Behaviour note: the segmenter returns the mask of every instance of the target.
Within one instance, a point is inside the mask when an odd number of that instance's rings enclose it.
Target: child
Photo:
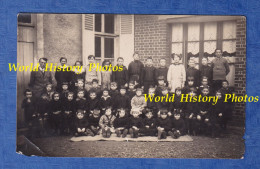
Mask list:
[[[66,100],[67,96],[68,92],[69,94],[69,88],[68,90],[69,86],[68,82],[62,82],[62,87],[61,85],[62,89],[61,94],[60,93],[61,99],[61,101],[64,102]]]
[[[187,78],[187,85],[183,88],[183,92],[184,94],[188,94],[191,88],[196,88],[194,84],[194,77],[190,76],[188,77]]]
[[[168,88],[167,87],[163,87],[162,90],[162,97],[166,97],[164,99],[159,101],[158,103],[157,101],[157,107],[158,111],[160,109],[165,109],[169,111],[170,109],[170,105],[172,102],[167,101],[166,98],[168,94]],[[169,95],[168,97],[170,97]],[[170,114],[169,115],[170,117]]]
[[[199,70],[195,68],[195,63],[194,59],[190,58],[189,63],[189,67],[187,69],[186,73],[186,77],[193,77],[194,79],[194,86],[197,87],[199,86],[200,79],[199,78]]]
[[[118,95],[119,93],[117,89],[117,83],[115,82],[111,82],[111,88],[109,92],[112,99],[115,99]]]
[[[111,107],[112,105],[112,100],[110,96],[109,97],[109,92],[107,88],[106,87],[103,91],[103,95],[101,97],[99,101],[99,106],[101,110],[102,116],[105,112],[106,107]]]
[[[76,61],[74,66],[77,66],[77,68],[72,71],[72,90],[76,90],[76,89],[78,86],[78,79],[82,79],[83,83],[83,87],[84,86],[86,73],[85,68],[84,69],[83,65],[81,61]],[[81,71],[78,70],[81,69]]]
[[[141,131],[139,131],[141,135],[146,136],[155,136],[157,131],[156,126],[156,120],[152,117],[154,116],[153,114],[153,110],[148,108],[146,108],[145,111],[145,116],[146,116],[143,121],[143,127],[139,130]]]
[[[97,97],[96,91],[94,90],[90,90],[89,93],[89,99],[87,104],[87,108],[89,115],[90,117],[95,109],[99,109],[100,105],[99,107],[99,99]]]
[[[130,100],[133,100],[131,99],[135,96],[136,92],[134,81],[130,81],[128,87],[129,85],[128,91],[127,89],[127,94]]]
[[[198,102],[186,102],[185,111],[185,120],[184,118],[186,129],[186,133],[190,134],[191,135],[195,135],[197,134],[195,128],[196,121],[197,119],[197,115],[199,111]],[[197,92],[196,88],[191,88],[188,94],[188,97],[192,97],[196,96]]]
[[[47,83],[46,85],[46,89],[45,87],[46,91],[43,93],[46,93],[49,101],[53,100],[52,99],[52,96],[54,92],[53,89],[53,85],[51,83]]]
[[[89,119],[90,132],[88,133],[91,133],[92,131],[93,135],[93,136],[98,135],[100,130],[99,124],[100,116],[100,110],[97,108],[94,109],[92,114],[90,114]]]
[[[101,71],[101,81],[102,89],[106,89],[104,88],[110,89],[110,86],[112,73],[111,69],[109,72],[109,66],[111,65],[110,61],[106,60],[105,60],[102,65],[104,66],[102,67],[106,67],[106,70],[105,71]]]
[[[140,61],[139,60],[139,55],[136,51],[133,55],[134,61],[131,62],[128,67],[129,80],[131,81],[135,81],[134,82],[135,85],[140,84],[141,77],[142,71],[144,67],[143,63]]]
[[[101,116],[99,123],[99,125],[102,130],[102,135],[104,138],[108,138],[112,135],[111,134],[114,130],[114,120],[117,118],[113,115],[112,114],[112,109],[111,107],[107,107],[105,111],[105,114]]]
[[[126,110],[124,108],[120,108],[119,111],[118,119],[117,117],[114,122],[115,132],[117,136],[117,137],[121,137],[121,134],[123,138],[125,138],[128,132],[129,122],[129,120],[127,116],[126,115]]]
[[[126,88],[125,86],[121,86],[120,90],[120,94],[114,99],[113,105],[113,109],[116,110],[120,108],[124,108],[126,112],[126,116],[128,116],[129,115],[130,105],[131,100],[129,98],[126,94]]]
[[[168,68],[166,66],[166,60],[165,58],[161,58],[159,62],[160,66],[159,64],[160,67],[155,70],[155,76],[157,81],[159,77],[163,77],[164,82],[167,82],[167,76]],[[159,85],[158,83],[157,85]]]
[[[150,86],[154,86],[155,84],[155,67],[153,65],[153,59],[150,57],[149,56],[146,60],[146,66],[142,69],[141,80],[141,85],[144,86],[144,93],[147,94],[148,92],[148,90]]]
[[[75,104],[75,108],[76,110],[80,109],[85,111],[87,107],[86,108],[87,102],[87,101],[85,97],[84,96],[84,90],[79,90],[77,94],[76,103]]]
[[[153,112],[157,112],[157,104],[154,99],[153,101],[152,99],[152,102],[149,98],[147,101],[147,108],[152,109]],[[150,87],[148,91],[148,95],[151,97],[153,97],[155,94],[155,88],[151,87]]]
[[[155,94],[157,95],[155,96],[162,96],[162,90],[166,85],[165,84],[164,77],[162,76],[160,76],[156,79],[158,79],[158,84],[156,88]]]
[[[88,58],[88,65],[86,67],[85,85],[85,89],[88,91],[93,87],[93,80],[95,79],[97,83],[97,85],[101,85],[101,72],[98,70],[95,69],[97,68],[91,68],[90,70],[91,64],[92,66],[93,67],[92,63],[93,64],[96,64],[95,56],[93,55],[89,55]]]
[[[173,64],[170,65],[167,75],[168,86],[171,90],[170,92],[174,93],[175,89],[178,87],[184,87],[185,82],[186,78],[186,72],[183,64],[180,63],[181,57],[181,56],[176,54],[172,54],[171,56],[173,60]]]
[[[129,131],[131,138],[138,138],[139,130],[139,129],[143,127],[142,118],[139,117],[139,116],[141,113],[140,109],[136,108],[135,108],[133,109],[132,109],[130,114],[132,115],[129,120]]]
[[[203,57],[202,60],[202,66],[201,64],[199,75],[200,73],[200,79],[201,81],[203,77],[207,77],[208,81],[208,84],[211,85],[212,83],[212,73],[213,75],[212,69],[209,65],[208,67],[208,59],[207,57]]]
[[[88,94],[85,88],[84,87],[84,79],[77,79],[77,86],[75,86],[74,95],[76,96],[79,91],[83,91],[84,92],[84,96],[87,100],[88,98]],[[76,97],[75,98],[76,100]]]
[[[213,104],[212,111],[213,128],[214,126],[213,131],[213,135],[216,135],[221,134],[221,136],[224,128],[224,122],[223,117],[225,110],[225,105],[222,95],[221,90],[217,90],[219,91],[216,91],[216,95],[215,95],[218,99],[217,103],[214,106]],[[217,127],[217,124],[219,124],[219,127]]]
[[[92,84],[92,86],[90,90],[95,90],[98,98],[100,98],[102,94],[102,91],[99,85],[98,84],[98,80],[97,79],[93,79]]]
[[[123,67],[123,70],[121,71],[113,71],[112,74],[112,81],[117,83],[119,87],[123,86],[127,87],[129,85],[127,84],[129,80],[128,73],[128,71],[126,67],[123,65],[124,61],[125,60],[121,57],[118,57],[117,62],[117,66],[119,67]]]
[[[142,93],[142,89],[140,88],[139,87],[136,91],[136,95],[132,98],[131,103],[131,105],[132,109],[136,109],[137,108],[141,111],[145,108],[147,104],[145,100],[145,98]]]
[[[52,130],[53,129],[55,134],[60,135],[62,126],[61,127],[62,123],[62,104],[60,98],[60,94],[57,92],[56,92],[53,94],[53,98],[50,104],[51,114],[50,113],[50,118],[52,126]]]
[[[76,112],[75,127],[76,128],[75,137],[82,136],[86,136],[88,135],[87,130],[88,122],[85,116],[85,111],[81,109],[78,109]]]
[[[172,122],[172,128],[170,132],[169,130],[169,134],[172,138],[177,139],[181,136],[185,134],[185,125],[184,121],[181,117],[181,115],[179,111],[176,111],[174,114],[174,118]]]
[[[211,91],[210,88],[211,89],[209,85],[208,84],[208,78],[206,76],[202,77],[202,79],[201,84],[199,88],[199,92],[202,93],[203,88],[205,88],[205,87],[209,89],[209,92],[211,95]]]
[[[185,106],[184,102],[181,102],[182,95],[182,91],[181,88],[177,87],[179,88],[176,88],[175,93],[174,102],[172,103],[170,103],[170,111],[174,113],[179,112],[181,116],[181,118],[184,118],[184,110]]]
[[[170,118],[167,117],[168,112],[169,111],[165,109],[161,109],[158,114],[160,114],[160,117],[157,118],[157,125],[156,125],[158,133],[158,137],[159,141],[161,139],[166,139],[167,137],[167,133],[171,130],[172,126],[171,127],[171,122]]]
[[[68,92],[66,100],[65,99],[62,103],[63,107],[63,131],[68,134],[73,133],[74,128],[73,124],[74,126],[74,117],[75,119],[74,115],[76,110],[75,102],[73,98],[74,94],[73,92]]]

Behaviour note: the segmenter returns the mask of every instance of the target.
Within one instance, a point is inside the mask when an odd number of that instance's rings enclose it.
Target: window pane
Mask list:
[[[172,43],[172,49],[171,53],[180,54],[184,53],[183,52],[183,43]]]
[[[225,21],[227,22],[223,22],[223,39],[236,39],[236,22],[234,21]]]
[[[217,38],[217,23],[215,22],[208,22],[210,23],[205,23],[204,28],[204,40],[216,40]]]
[[[103,15],[99,14],[95,14],[95,31],[97,32],[101,32],[101,24],[102,26],[101,19],[102,21],[101,17],[102,18],[101,16]]]
[[[97,57],[101,57],[101,37],[95,37],[95,56]]]
[[[21,23],[31,23],[31,14],[19,14],[18,17],[18,22]]]
[[[105,53],[104,57],[107,58],[114,58],[114,39],[112,38],[105,38],[105,51],[104,55]]]
[[[105,33],[114,33],[114,15],[112,14],[105,14]]]
[[[199,41],[200,31],[200,24],[198,23],[190,23],[192,24],[188,24],[188,41]]]
[[[235,56],[236,52],[236,41],[234,40],[231,40],[227,41],[223,41],[222,48],[223,46],[222,50],[223,48],[223,56],[227,56],[232,57],[230,56]]]
[[[182,42],[183,40],[183,24],[173,24],[172,29],[172,42]]]

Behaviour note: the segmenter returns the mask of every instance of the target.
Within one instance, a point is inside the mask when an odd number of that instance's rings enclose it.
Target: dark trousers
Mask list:
[[[155,128],[140,128],[139,133],[144,136],[156,136],[157,129]]]
[[[131,138],[138,138],[139,130],[133,129],[135,128],[131,128],[130,127],[129,132],[131,136]]]
[[[222,85],[222,81],[224,80],[213,80],[212,85],[214,94],[217,90],[221,89]]]

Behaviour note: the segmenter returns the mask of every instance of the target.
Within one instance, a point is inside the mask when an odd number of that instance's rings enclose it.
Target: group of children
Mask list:
[[[181,59],[179,55],[172,55],[173,63],[168,70],[166,66],[166,59],[160,59],[160,67],[156,69],[153,65],[153,61],[150,57],[146,59],[146,67],[140,62],[138,54],[134,54],[134,61],[129,64],[128,71],[125,66],[122,72],[110,72],[111,77],[106,79],[106,83],[101,85],[97,79],[92,80],[91,87],[90,85],[86,91],[84,78],[77,78],[74,84],[70,82],[62,82],[60,92],[55,91],[52,84],[47,84],[46,89],[39,99],[35,100],[31,89],[26,89],[25,93],[25,98],[22,104],[25,114],[25,120],[29,127],[32,136],[44,136],[50,134],[72,134],[75,136],[93,136],[101,134],[106,138],[110,137],[112,133],[116,133],[117,137],[125,137],[128,133],[133,139],[142,136],[156,136],[160,139],[165,139],[168,135],[175,139],[185,134],[194,135],[208,135],[214,137],[222,131],[226,129],[227,122],[231,119],[232,103],[223,101],[222,95],[232,93],[228,86],[228,81],[222,81],[222,89],[215,89],[211,88],[212,80],[210,67],[207,64],[207,58],[203,58],[202,63],[204,67],[200,71],[194,68],[194,60],[189,60],[189,67],[186,72],[180,61]],[[181,102],[181,94],[189,94],[189,98],[200,94],[204,96],[214,95],[218,97],[218,101],[216,106],[209,102],[205,103],[191,102]],[[175,93],[175,102],[156,102],[145,99],[144,94],[159,96]],[[123,58],[119,57],[118,60],[118,66],[123,66]],[[88,58],[93,60],[93,57]]]

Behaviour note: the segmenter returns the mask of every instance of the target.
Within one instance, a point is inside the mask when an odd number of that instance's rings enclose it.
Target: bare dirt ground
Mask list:
[[[95,141],[73,142],[70,141],[71,136],[62,136],[56,137],[38,138],[31,141],[40,148],[47,156],[60,157],[90,157],[131,158],[242,158],[244,153],[243,129],[235,128],[229,130],[222,138],[213,138],[202,136],[192,136],[193,140],[192,142],[125,142],[103,141]]]

